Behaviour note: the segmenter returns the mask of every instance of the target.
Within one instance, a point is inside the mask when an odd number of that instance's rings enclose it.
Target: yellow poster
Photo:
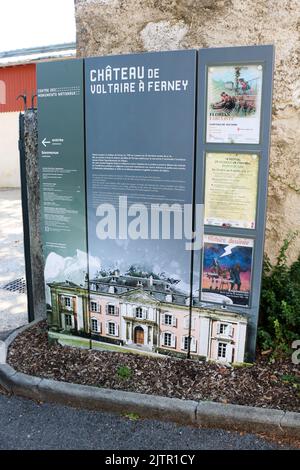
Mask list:
[[[233,227],[255,229],[258,179],[259,158],[257,154],[208,153],[207,152],[206,158],[205,199],[205,224],[227,227]]]

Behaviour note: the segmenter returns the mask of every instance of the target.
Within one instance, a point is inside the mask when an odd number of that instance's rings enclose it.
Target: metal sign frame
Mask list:
[[[235,153],[246,153],[259,155],[259,165],[257,199],[256,216],[256,224],[255,229],[229,228],[208,225],[204,225],[204,234],[249,238],[254,240],[250,303],[249,307],[235,306],[230,305],[230,308],[224,305],[200,302],[205,308],[225,309],[245,315],[248,321],[245,359],[252,362],[255,358],[257,330],[263,261],[266,220],[270,138],[272,105],[274,47],[270,45],[261,46],[234,47],[201,49],[198,53],[198,102],[197,135],[197,151],[195,181],[195,203],[204,205],[205,187],[205,168],[206,154],[222,152]],[[240,65],[261,64],[263,69],[261,100],[260,131],[260,140],[258,144],[225,143],[206,143],[207,112],[207,71],[209,66]],[[194,253],[193,273],[200,269],[200,284],[201,284],[202,273],[203,250]],[[194,280],[193,286],[195,289],[199,288],[199,296],[201,301],[201,286],[197,286]]]

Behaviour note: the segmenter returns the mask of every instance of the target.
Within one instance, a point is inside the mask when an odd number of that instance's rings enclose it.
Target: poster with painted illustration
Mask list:
[[[255,229],[259,159],[257,154],[208,153],[206,153],[205,187],[205,224],[217,226]]]
[[[249,302],[251,291],[251,279],[253,246],[254,243],[252,239],[210,235],[204,235],[203,265],[201,298],[207,300],[205,301],[231,305],[249,306]]]
[[[258,144],[260,140],[261,98],[262,84],[262,65],[256,64],[250,65],[214,66],[208,67],[207,114],[207,122],[206,139],[208,143],[229,143]]]

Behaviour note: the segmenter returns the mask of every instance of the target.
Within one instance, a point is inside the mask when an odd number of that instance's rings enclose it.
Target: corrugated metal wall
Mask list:
[[[27,64],[25,65],[19,65],[7,67],[0,67],[0,113],[5,112],[20,111],[24,110],[24,105],[22,99],[17,100],[18,95],[23,94],[27,94],[27,104],[29,108],[31,105],[31,96],[36,94],[36,68],[35,64]]]

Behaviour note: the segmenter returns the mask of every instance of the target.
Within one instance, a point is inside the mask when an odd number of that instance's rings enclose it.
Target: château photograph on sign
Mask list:
[[[253,65],[215,66],[208,67],[207,113],[207,130],[206,137],[208,143],[231,143],[258,144],[260,139],[261,96],[262,88],[262,65]]]

